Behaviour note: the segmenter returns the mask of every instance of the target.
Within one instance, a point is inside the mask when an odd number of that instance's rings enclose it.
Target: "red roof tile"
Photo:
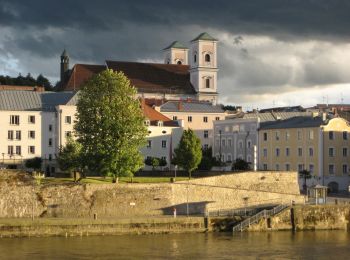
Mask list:
[[[159,121],[162,121],[164,126],[178,126],[178,124],[177,122],[172,120],[159,112],[152,108],[148,105],[146,104],[144,99],[141,99],[141,106],[144,116],[150,121],[151,125],[157,125],[158,120]]]

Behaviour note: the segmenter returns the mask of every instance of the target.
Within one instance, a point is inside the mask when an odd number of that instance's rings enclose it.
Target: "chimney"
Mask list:
[[[181,111],[183,110],[183,104],[181,100],[178,102],[178,110]]]

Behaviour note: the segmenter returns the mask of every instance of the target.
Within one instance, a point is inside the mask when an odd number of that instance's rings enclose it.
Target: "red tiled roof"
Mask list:
[[[67,83],[64,85],[63,90],[78,90],[81,85],[90,78],[94,75],[106,69],[106,65],[96,65],[80,64],[76,64],[73,68],[69,76]]]
[[[195,94],[196,92],[190,81],[189,66],[187,65],[160,64],[132,62],[106,61],[107,67],[103,65],[96,65],[76,64],[72,70],[68,78],[67,83],[63,84],[63,90],[76,90],[87,80],[96,73],[98,73],[107,68],[112,69],[115,71],[122,71],[130,80],[132,85],[133,85],[137,88],[139,92],[150,93],[162,93],[185,94]]]
[[[45,88],[41,86],[27,86],[11,85],[0,85],[0,90],[20,90],[33,91],[44,92],[45,90]]]
[[[177,122],[172,120],[159,112],[152,108],[148,105],[146,104],[144,99],[141,99],[140,102],[141,102],[141,106],[144,116],[149,120],[151,125],[157,125],[158,120],[159,121],[162,121],[164,126],[178,126]]]

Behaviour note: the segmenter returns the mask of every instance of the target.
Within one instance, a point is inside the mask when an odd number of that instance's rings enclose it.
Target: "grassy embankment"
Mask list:
[[[126,177],[122,177],[120,178],[119,179],[119,183],[165,183],[170,182],[170,177],[132,177],[134,178]],[[88,178],[81,179],[79,183],[85,183],[104,184],[108,184],[112,183],[112,178],[106,177],[107,178],[99,177],[88,177]],[[43,184],[55,184],[70,183],[74,183],[74,179],[72,178],[45,178],[41,180],[42,185]],[[189,179],[186,177],[178,177],[177,176],[176,181],[181,181]]]

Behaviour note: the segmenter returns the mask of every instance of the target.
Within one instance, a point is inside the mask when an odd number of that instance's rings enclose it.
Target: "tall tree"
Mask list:
[[[311,173],[311,172],[305,169],[299,172],[299,176],[304,179],[303,190],[306,191],[307,187],[306,181],[308,181],[306,180],[312,178]]]
[[[178,146],[174,151],[175,156],[172,163],[178,165],[189,173],[189,179],[193,171],[197,168],[201,161],[202,157],[202,153],[201,144],[200,140],[191,129],[189,129],[184,131]]]
[[[81,155],[82,147],[80,143],[74,140],[70,137],[68,139],[65,147],[60,148],[57,159],[58,164],[61,170],[66,171],[70,172],[68,173],[73,173],[74,177],[74,180],[77,181],[77,172],[82,170],[82,166]]]
[[[52,91],[53,89],[53,87],[48,79],[41,74],[37,77],[36,82],[36,83],[38,86],[42,86],[44,87],[46,91]]]
[[[113,176],[113,182],[117,182],[119,177],[124,176],[131,176],[143,166],[143,158],[140,153],[139,148],[145,145],[147,130],[144,124],[144,117],[139,102],[135,97],[137,92],[125,75],[121,72],[114,72],[111,70],[105,70],[92,78],[86,82],[79,93],[79,97],[77,105],[77,121],[75,125],[75,129],[78,140],[82,145],[83,162],[91,170],[106,176]]]

